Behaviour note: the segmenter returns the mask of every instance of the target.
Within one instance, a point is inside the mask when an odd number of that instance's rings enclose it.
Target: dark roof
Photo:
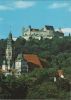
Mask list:
[[[49,30],[54,30],[54,27],[53,26],[49,26],[45,25],[46,29]]]
[[[61,30],[61,32],[59,31],[55,31],[56,36],[57,35],[61,35],[64,36],[64,34]]]
[[[32,27],[31,31],[35,32],[33,31],[39,31],[39,29],[33,29]]]

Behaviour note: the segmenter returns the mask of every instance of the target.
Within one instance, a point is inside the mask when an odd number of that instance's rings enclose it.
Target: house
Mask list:
[[[64,78],[64,73],[62,69],[58,69],[57,72],[57,76],[61,78]]]
[[[15,68],[18,75],[20,75],[22,73],[28,72],[28,64],[27,63],[23,58],[22,54],[18,54],[18,55],[15,61]]]
[[[64,76],[64,72],[61,68],[60,66],[59,68],[56,72],[54,78],[54,82],[56,82],[58,78],[62,78],[62,79],[66,78]]]
[[[23,57],[27,62],[29,66],[30,67],[27,69],[32,70],[35,68],[43,68],[43,66],[38,56],[34,54],[23,54]]]
[[[31,71],[35,68],[43,68],[43,67],[38,56],[33,54],[18,54],[18,55],[15,61],[15,68],[18,76],[19,75],[22,73],[25,73],[26,71],[26,73]]]

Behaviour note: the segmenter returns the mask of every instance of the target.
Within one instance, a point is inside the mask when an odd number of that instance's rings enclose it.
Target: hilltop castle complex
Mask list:
[[[39,39],[39,41],[42,37],[44,39],[47,38],[51,39],[56,36],[57,36],[61,38],[64,36],[63,32],[61,30],[57,31],[55,31],[53,26],[49,26],[45,25],[44,28],[40,29],[37,29],[33,28],[30,26],[27,28],[23,28],[22,37],[26,39],[27,40],[31,37],[35,39]]]
[[[5,75],[10,73],[11,71],[12,73],[12,69],[16,70],[16,75],[19,75],[24,72],[28,72],[30,68],[31,70],[32,67],[30,66],[35,66],[32,68],[39,67],[37,68],[42,68],[43,65],[42,65],[38,56],[33,54],[22,54],[22,53],[17,55],[17,58],[15,59],[13,59],[13,52],[12,37],[12,33],[10,32],[7,40],[7,44],[5,52],[5,56],[2,64],[2,70],[4,71]],[[23,32],[22,37],[26,39],[27,40],[29,40],[30,36],[31,37],[35,39],[39,39],[39,41],[42,37],[43,39],[47,38],[51,39],[56,36],[60,38],[62,38],[64,35],[62,31],[61,30],[59,31],[55,31],[53,27],[54,26],[45,26],[44,28],[40,29],[35,29],[31,28],[31,27],[30,25],[27,29],[23,29]]]

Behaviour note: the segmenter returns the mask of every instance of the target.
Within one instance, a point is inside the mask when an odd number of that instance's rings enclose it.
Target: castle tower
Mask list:
[[[11,68],[12,55],[12,33],[10,31],[7,42],[6,54],[6,58],[8,70]]]

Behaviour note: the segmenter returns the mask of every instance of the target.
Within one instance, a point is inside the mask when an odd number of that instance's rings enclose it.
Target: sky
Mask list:
[[[55,29],[61,28],[62,30],[65,34],[66,36],[69,33],[71,33],[71,0],[0,0],[0,39],[4,38],[8,38],[7,37],[10,31],[12,32],[13,36],[13,37],[17,37],[22,35],[22,28],[24,27],[28,27],[30,25],[34,28],[39,28],[41,29],[45,25],[49,25],[54,26]]]

